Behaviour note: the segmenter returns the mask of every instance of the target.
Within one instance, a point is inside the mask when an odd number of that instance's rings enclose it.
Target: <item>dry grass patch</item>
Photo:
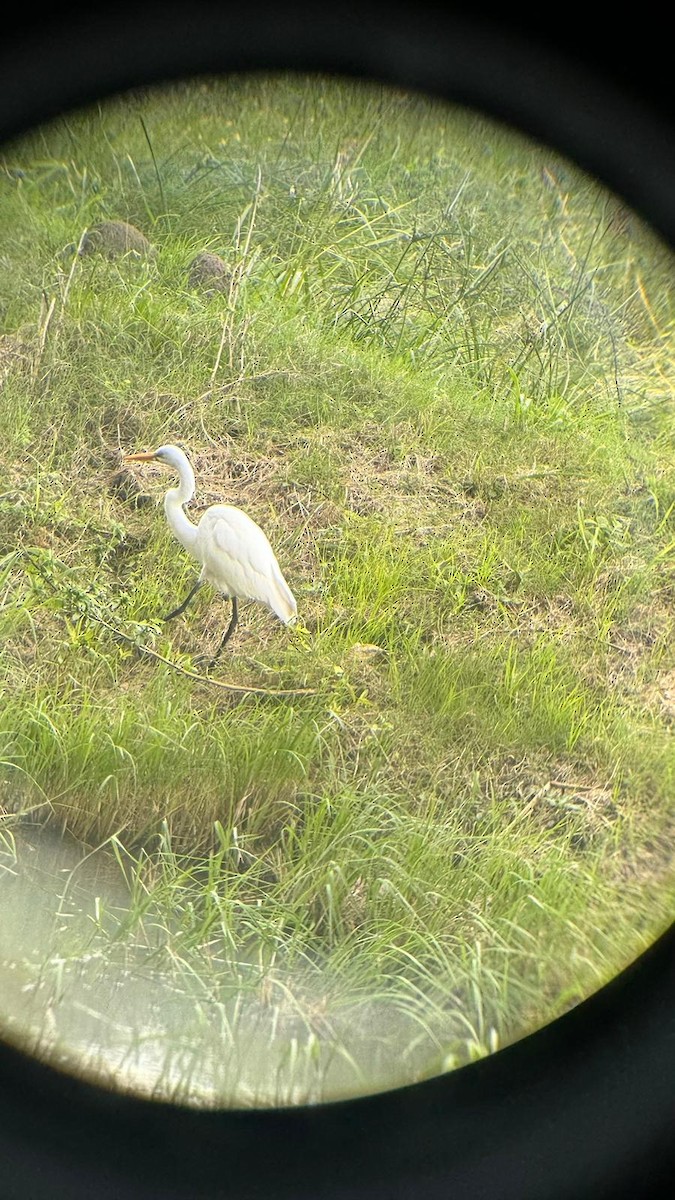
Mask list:
[[[31,368],[35,351],[33,338],[27,331],[23,333],[15,332],[0,334],[0,385],[4,385],[9,378],[26,374]]]

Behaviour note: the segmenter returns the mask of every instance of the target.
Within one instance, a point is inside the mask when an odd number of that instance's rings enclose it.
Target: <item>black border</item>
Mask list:
[[[546,1028],[486,1060],[436,1080],[378,1096],[310,1109],[244,1113],[198,1113],[120,1096],[57,1072],[0,1044],[0,1196],[14,1198],[157,1197],[163,1200],[217,1196],[330,1200],[345,1197],[470,1197],[474,1200],[573,1200],[670,1195],[675,1177],[675,926],[641,959],[594,997]],[[320,11],[319,6],[209,3],[138,3],[99,10],[57,4],[45,15],[14,13],[0,44],[0,141],[61,112],[124,89],[206,71],[289,68],[371,77],[472,104],[555,146],[619,192],[675,246],[675,130],[670,95],[672,80],[668,31],[631,15],[555,9],[555,32],[545,30],[542,10],[509,15],[508,23],[460,8],[440,13],[424,2],[383,9],[369,2]]]
[[[0,1195],[11,1197],[117,1200],[121,1197],[193,1200],[197,1197],[229,1196],[244,1200],[405,1200],[409,1197],[520,1200],[638,1199],[673,1193],[675,1099],[675,930],[673,926],[650,950],[594,997],[538,1032],[484,1060],[428,1082],[365,1098],[309,1108],[245,1112],[200,1112],[122,1096],[60,1073],[0,1044]]]

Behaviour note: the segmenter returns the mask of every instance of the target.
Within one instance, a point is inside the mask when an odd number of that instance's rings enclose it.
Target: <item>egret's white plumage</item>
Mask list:
[[[236,599],[259,601],[268,606],[285,625],[297,617],[297,603],[283,575],[269,541],[261,528],[242,509],[224,504],[212,505],[203,515],[196,526],[191,522],[183,507],[195,494],[195,477],[185,452],[173,445],[165,445],[153,452],[124,456],[131,461],[157,460],[174,468],[179,474],[180,484],[166,492],[164,504],[167,520],[175,536],[202,567],[198,582],[183,605],[169,615],[174,616],[183,610],[200,584],[205,580],[233,601],[233,618],[221,647],[233,631],[237,618]]]
[[[258,601],[266,604],[285,625],[297,617],[297,605],[264,532],[246,513],[235,507],[223,504],[213,506],[204,513],[197,527],[192,550],[195,556],[202,564],[201,578],[209,582],[227,596]]]

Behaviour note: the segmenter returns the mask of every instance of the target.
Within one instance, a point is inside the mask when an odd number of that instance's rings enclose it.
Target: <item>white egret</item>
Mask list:
[[[203,582],[207,581],[232,601],[232,617],[216,654],[210,662],[211,667],[234,632],[238,618],[238,600],[254,600],[266,604],[285,625],[294,621],[297,615],[296,601],[285,580],[271,546],[264,532],[245,512],[234,506],[219,504],[209,507],[196,525],[191,522],[183,508],[195,494],[195,476],[186,454],[174,445],[164,445],[152,452],[128,454],[124,460],[139,462],[157,460],[179,472],[180,484],[166,492],[164,503],[165,513],[174,536],[202,566],[199,578],[182,603],[163,619],[167,621],[182,614]]]

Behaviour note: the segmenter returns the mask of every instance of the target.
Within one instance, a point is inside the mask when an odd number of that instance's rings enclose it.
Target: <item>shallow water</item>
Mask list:
[[[47,1061],[118,1089],[196,1105],[245,1107],[318,1102],[397,1086],[441,1069],[443,1035],[387,998],[352,997],[338,981],[328,981],[320,970],[284,971],[277,966],[266,978],[252,969],[253,958],[210,964],[205,954],[188,959],[175,955],[163,932],[148,919],[123,932],[131,901],[121,868],[110,850],[88,851],[73,841],[37,827],[19,827],[0,849],[0,1034]],[[242,987],[248,971],[253,983]]]

